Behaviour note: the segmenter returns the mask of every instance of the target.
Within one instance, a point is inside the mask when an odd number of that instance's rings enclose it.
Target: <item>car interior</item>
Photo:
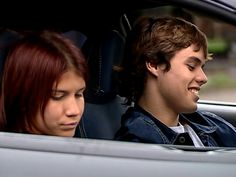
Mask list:
[[[135,11],[134,14],[123,14],[120,18],[115,28],[111,29],[97,38],[89,39],[87,40],[82,48],[88,60],[90,71],[90,79],[85,97],[86,103],[84,115],[80,125],[75,136],[78,137],[83,137],[95,139],[103,139],[112,140],[116,132],[120,125],[120,118],[127,108],[124,104],[124,99],[117,94],[117,79],[116,81],[117,74],[114,69],[114,67],[120,64],[122,60],[122,54],[124,49],[126,33],[132,28],[132,24],[137,17],[146,13],[147,12],[142,10],[140,11]],[[235,118],[236,112],[234,103],[229,103],[215,102],[200,100],[198,104],[198,111],[207,111],[212,112],[223,117],[234,125],[236,126],[236,120]],[[182,12],[177,14],[191,21],[191,17],[182,9],[174,9],[172,13],[178,11]],[[165,8],[161,7],[157,10],[153,10],[159,12],[158,14],[165,12]],[[149,8],[148,13],[152,15]],[[169,9],[167,13],[168,15],[170,10]]]
[[[117,74],[114,68],[122,62],[122,58],[127,32],[132,29],[132,25],[137,18],[142,15],[172,15],[179,16],[191,20],[192,16],[189,13],[191,9],[194,13],[199,8],[204,15],[207,11],[203,6],[193,7],[186,3],[185,5],[187,9],[180,7],[181,3],[175,7],[165,6],[165,3],[160,3],[158,8],[149,8],[153,5],[151,3],[144,6],[138,3],[133,7],[126,7],[130,10],[126,12],[119,10],[122,6],[122,3],[117,6],[117,11],[116,15],[109,16],[111,9],[104,8],[100,9],[92,8],[97,17],[88,17],[86,21],[82,20],[82,16],[83,12],[78,13],[76,17],[77,23],[69,18],[77,13],[73,10],[65,16],[60,15],[60,8],[49,18],[48,16],[36,16],[37,12],[32,12],[31,18],[27,17],[29,10],[19,17],[11,18],[7,21],[2,18],[3,26],[0,37],[0,54],[1,58],[0,63],[0,69],[2,70],[5,55],[9,46],[20,37],[20,34],[33,30],[49,29],[59,31],[65,36],[74,41],[75,45],[81,48],[88,62],[90,71],[90,75],[85,96],[86,103],[84,115],[76,132],[75,137],[112,140],[116,131],[119,129],[121,116],[127,108],[124,104],[124,99],[117,94]],[[223,117],[236,126],[236,105],[233,103],[211,102],[211,101],[200,100],[198,104],[198,109],[202,111],[209,111],[217,114]],[[235,24],[236,22],[225,13],[220,17],[221,21],[226,19],[230,23]],[[217,9],[213,9],[212,13],[219,13]],[[48,17],[47,21],[43,21]]]
[[[89,81],[86,86],[85,97],[85,108],[83,116],[76,131],[75,138],[4,132],[0,132],[0,176],[9,177],[62,177],[66,176],[75,177],[81,176],[92,177],[100,176],[105,177],[128,177],[132,176],[139,177],[147,176],[152,177],[162,176],[169,177],[184,177],[190,175],[196,177],[209,176],[220,177],[224,176],[235,177],[236,157],[236,147],[211,147],[197,148],[192,146],[174,145],[163,145],[129,142],[121,142],[112,140],[119,127],[122,114],[126,111],[127,107],[124,103],[124,98],[119,96],[117,92],[117,76],[116,68],[121,63],[127,33],[132,29],[132,25],[140,15],[169,15],[180,16],[190,20],[199,16],[230,24],[234,27],[231,33],[236,35],[236,8],[227,5],[228,1],[235,4],[234,0],[228,0],[222,3],[226,5],[220,5],[222,0],[199,0],[195,1],[185,0],[142,0],[130,1],[126,0],[98,1],[89,0],[83,1],[59,1],[52,4],[37,0],[35,1],[28,1],[26,5],[22,1],[14,2],[14,12],[10,1],[4,2],[0,12],[0,75],[4,66],[5,58],[10,46],[20,38],[22,34],[32,31],[38,31],[46,29],[60,32],[74,42],[76,46],[81,48],[87,60],[89,67]],[[211,112],[221,116],[236,127],[236,102],[232,94],[233,101],[210,100],[203,98],[198,101],[198,110]],[[236,56],[236,44],[234,56]],[[232,66],[236,67],[236,61]],[[204,23],[203,27],[209,25]]]
[[[113,139],[115,131],[119,128],[121,114],[124,112],[125,106],[122,106],[122,99],[117,95],[116,84],[116,74],[113,69],[113,66],[118,65],[122,61],[122,57],[125,40],[123,35],[119,31],[115,30],[112,30],[103,35],[101,39],[88,40],[83,47],[84,52],[88,61],[89,66],[90,70],[90,78],[85,95],[86,104],[85,107],[85,111],[81,123],[84,128],[86,137],[88,138],[103,139]],[[78,132],[82,132],[80,126]],[[81,137],[79,134],[77,136]]]

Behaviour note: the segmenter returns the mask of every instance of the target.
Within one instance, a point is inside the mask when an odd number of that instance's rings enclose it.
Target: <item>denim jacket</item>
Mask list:
[[[150,114],[138,106],[133,106],[135,107],[130,107],[122,117],[120,129],[116,132],[115,138],[116,140],[148,143],[165,144],[182,144],[177,142],[181,136],[170,128],[168,127]],[[235,127],[226,121],[222,118],[212,113],[208,112],[195,112],[191,114],[180,114],[179,118],[180,122],[184,122],[188,124],[196,133],[202,142],[204,146],[227,147],[236,147],[236,131]],[[185,142],[186,141],[181,141],[183,145],[192,145]]]

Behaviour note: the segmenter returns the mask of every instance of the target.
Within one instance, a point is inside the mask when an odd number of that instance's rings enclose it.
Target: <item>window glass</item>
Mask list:
[[[227,24],[221,21],[207,17],[207,15],[204,15],[184,9],[167,6],[152,9],[148,9],[140,11],[136,11],[135,13],[129,15],[132,24],[138,17],[143,16],[177,16],[185,19],[197,25],[206,35],[208,39],[209,49],[209,53],[212,53],[213,60],[207,62],[204,68],[206,74],[208,78],[208,83],[203,86],[200,93],[200,99],[203,100],[217,101],[230,102],[236,102],[236,78],[235,80],[236,72],[236,30],[235,26]]]
[[[236,102],[236,78],[235,80],[236,70],[236,29],[235,27],[225,23],[206,18],[196,18],[195,21],[197,26],[207,35],[209,48],[208,48],[210,53],[212,53],[213,60],[206,63],[205,70],[206,74],[208,78],[208,82],[202,88],[200,98],[205,100],[209,100],[231,102]]]

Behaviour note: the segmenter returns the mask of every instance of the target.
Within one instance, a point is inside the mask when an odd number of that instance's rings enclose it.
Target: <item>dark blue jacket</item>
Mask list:
[[[155,118],[150,114],[138,106],[130,107],[122,117],[121,124],[120,128],[116,134],[115,139],[117,140],[148,143],[165,144],[171,144],[194,145],[187,141],[181,141],[185,138],[180,139],[182,135],[177,133]],[[222,118],[212,113],[208,112],[195,112],[191,114],[180,114],[179,118],[180,122],[184,122],[191,126],[205,146],[236,147],[236,131],[235,127],[226,121]]]

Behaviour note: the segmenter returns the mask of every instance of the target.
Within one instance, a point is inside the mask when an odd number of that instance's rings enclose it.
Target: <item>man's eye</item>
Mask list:
[[[192,71],[195,69],[195,66],[189,65],[187,65],[189,70]]]
[[[204,72],[206,69],[204,64],[202,67],[201,67]]]

